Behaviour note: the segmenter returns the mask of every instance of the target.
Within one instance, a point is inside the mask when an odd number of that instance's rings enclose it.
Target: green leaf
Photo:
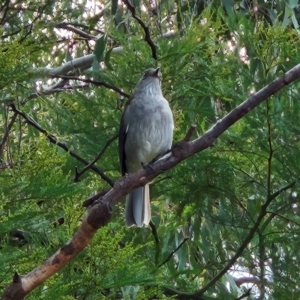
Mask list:
[[[99,61],[98,61],[96,57],[95,56],[92,64],[92,68],[93,72],[98,72],[100,69]]]
[[[288,4],[285,5],[284,19],[282,23],[282,27],[284,28],[288,26],[290,24],[291,10]]]
[[[94,53],[99,63],[100,62],[104,59],[103,58],[104,52],[107,40],[106,36],[104,35],[102,35],[97,41],[95,46]]]
[[[297,7],[299,1],[297,0],[290,0],[288,1],[290,8],[295,9],[293,8]]]
[[[113,68],[111,64],[110,63],[110,59],[113,48],[112,48],[108,50],[105,54],[104,60],[105,64],[106,65],[108,69],[113,70]]]
[[[112,0],[111,3],[111,14],[114,15],[115,15],[116,12],[118,7],[118,0]]]

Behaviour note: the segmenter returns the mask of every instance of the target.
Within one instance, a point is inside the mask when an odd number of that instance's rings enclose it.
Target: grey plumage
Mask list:
[[[167,100],[163,97],[161,89],[161,75],[160,70],[151,68],[145,71],[144,75],[138,83],[132,95],[126,105],[122,116],[119,134],[119,154],[121,165],[122,175],[129,173],[135,173],[141,170],[143,165],[145,165],[165,154],[171,148],[173,136],[173,116]],[[127,226],[136,225],[140,227],[149,224],[151,217],[149,186],[148,183],[146,186],[135,189],[127,196],[125,217]]]

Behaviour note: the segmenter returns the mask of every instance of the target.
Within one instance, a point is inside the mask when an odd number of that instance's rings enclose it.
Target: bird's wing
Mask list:
[[[129,104],[126,104],[121,118],[121,122],[119,130],[119,157],[121,169],[122,176],[124,176],[127,172],[127,170],[125,162],[126,157],[125,154],[125,145],[129,124],[125,124],[124,118],[124,114],[128,105]]]

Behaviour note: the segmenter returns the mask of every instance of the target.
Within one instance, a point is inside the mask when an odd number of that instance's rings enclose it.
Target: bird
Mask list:
[[[169,103],[163,96],[161,86],[162,76],[160,68],[151,68],[146,70],[138,82],[132,94],[124,107],[121,119],[119,131],[119,156],[122,176],[141,171],[143,167],[151,163],[170,151],[172,145],[174,125],[173,115]],[[139,187],[131,191],[126,197],[125,214],[125,223],[128,227],[136,225],[138,227],[148,226],[151,219],[151,212],[149,184],[144,185],[146,186]]]

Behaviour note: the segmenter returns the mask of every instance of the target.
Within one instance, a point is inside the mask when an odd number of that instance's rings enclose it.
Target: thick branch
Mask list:
[[[98,228],[107,224],[111,213],[111,208],[121,200],[121,198],[137,187],[142,186],[151,181],[160,174],[170,169],[185,159],[211,146],[214,142],[223,132],[269,97],[296,79],[300,77],[300,63],[284,75],[261,90],[233,110],[201,137],[193,141],[183,141],[173,147],[172,151],[151,165],[151,168],[146,168],[138,173],[125,176],[115,183],[114,187],[99,200],[95,201],[93,206],[87,215],[87,217],[77,231],[70,242],[39,267],[30,273],[21,277],[16,275],[12,284],[8,287],[1,299],[21,299],[32,290],[63,267],[66,264],[82,249],[87,245]],[[292,187],[296,183],[293,182],[275,193],[268,198],[265,204],[261,207],[261,211],[253,227],[236,253],[224,268],[211,282],[198,292],[193,294],[189,299],[199,299],[203,297],[202,294],[217,282],[230,268],[235,262],[254,235],[267,211],[268,204],[282,192]]]
[[[88,55],[73,59],[74,60],[69,61],[63,65],[55,68],[49,69],[39,69],[36,71],[32,71],[33,74],[38,73],[36,74],[41,74],[45,76],[54,76],[67,74],[71,71],[78,70],[84,70],[89,69],[92,65],[95,56],[94,54],[90,54]],[[111,54],[117,54],[123,52],[123,48],[124,47],[120,46],[113,49]]]
[[[47,279],[58,271],[64,266],[81,251],[84,250],[89,243],[99,227],[107,225],[112,213],[112,208],[106,203],[93,208],[93,213],[88,215],[70,241],[44,262],[38,267],[25,276],[20,277],[16,272],[12,283],[5,292],[1,299],[8,299],[13,300],[24,299],[24,296]]]

